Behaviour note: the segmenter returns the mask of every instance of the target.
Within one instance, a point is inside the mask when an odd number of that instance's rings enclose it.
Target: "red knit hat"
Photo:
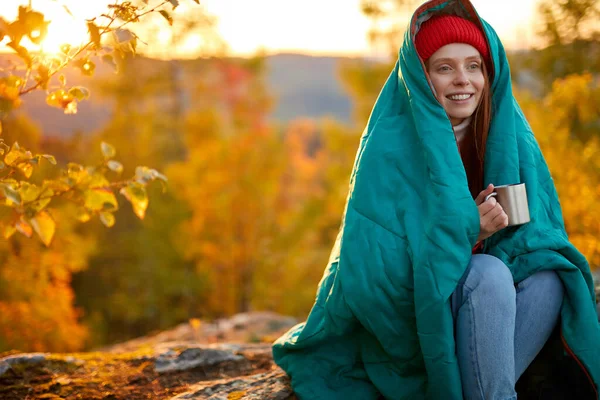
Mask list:
[[[455,15],[440,15],[432,18],[424,22],[417,33],[415,40],[416,50],[421,58],[426,61],[439,49],[444,46],[451,43],[464,43],[472,46],[479,51],[485,62],[489,65],[490,60],[488,47],[483,32],[478,28],[476,24],[468,20]]]

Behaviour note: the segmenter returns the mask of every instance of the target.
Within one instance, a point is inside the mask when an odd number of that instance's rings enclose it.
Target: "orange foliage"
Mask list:
[[[71,233],[72,225],[61,220],[60,234],[56,238],[51,248],[46,248],[38,241],[24,238],[17,234],[7,241],[0,242],[0,265],[0,350],[17,349],[24,351],[74,351],[82,349],[88,333],[86,328],[79,323],[80,313],[74,306],[74,294],[70,285],[72,273],[85,268],[91,243]]]
[[[290,314],[301,315],[309,310],[314,300],[314,285],[318,282],[338,230],[358,136],[347,133],[348,129],[331,122],[318,123],[308,120],[299,120],[290,124],[282,136],[274,130],[255,129],[230,136],[216,136],[207,138],[190,152],[189,160],[168,170],[174,190],[193,212],[190,219],[183,224],[180,239],[182,250],[187,258],[194,261],[198,272],[207,279],[209,286],[202,315],[224,315],[251,309],[268,309]]]
[[[600,266],[600,209],[597,205],[597,200],[600,195],[600,137],[598,136],[597,125],[600,118],[600,85],[589,75],[572,75],[555,81],[552,90],[541,103],[523,93],[516,93],[539,143],[553,176],[561,204],[567,232],[572,243],[586,256],[592,267]],[[590,137],[585,143],[576,138],[582,137]],[[595,129],[595,135],[588,134]]]

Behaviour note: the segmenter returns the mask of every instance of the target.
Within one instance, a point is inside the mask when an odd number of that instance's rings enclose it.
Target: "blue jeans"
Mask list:
[[[505,264],[497,258],[486,254],[477,254],[472,256],[468,269],[459,282],[451,298],[451,303],[455,324],[456,350],[463,388],[464,398],[468,400],[507,400],[516,399],[515,383],[542,348],[555,327],[559,317],[564,291],[561,281],[555,271],[543,271],[536,273],[515,285],[511,273]]]

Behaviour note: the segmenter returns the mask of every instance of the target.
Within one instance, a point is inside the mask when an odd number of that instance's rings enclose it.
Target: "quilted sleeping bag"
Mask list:
[[[596,312],[592,277],[587,261],[568,240],[554,183],[534,135],[512,93],[510,73],[506,54],[496,33],[476,12],[468,0],[433,0],[422,5],[411,18],[396,64],[380,93],[361,138],[350,179],[349,191],[339,233],[317,291],[315,303],[306,321],[292,328],[272,345],[274,360],[291,378],[292,387],[301,400],[370,399],[463,399],[456,354],[449,298],[467,267],[479,232],[479,213],[468,187],[467,179],[449,119],[433,94],[414,46],[414,38],[421,22],[437,12],[455,13],[473,20],[482,28],[487,38],[493,61],[493,116],[487,143],[484,167],[484,183],[498,185],[526,182],[531,223],[501,230],[485,241],[483,252],[499,258],[508,266],[516,283],[541,270],[556,270],[566,289],[561,312],[560,331],[565,350],[575,358],[595,390],[600,379],[600,332]]]

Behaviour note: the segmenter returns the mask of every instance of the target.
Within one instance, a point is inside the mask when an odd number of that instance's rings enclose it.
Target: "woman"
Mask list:
[[[510,271],[502,261],[493,256],[478,254],[472,257],[468,267],[451,299],[456,334],[457,354],[464,394],[467,399],[516,399],[515,383],[542,348],[552,332],[558,319],[563,297],[562,283],[555,271],[548,270],[536,273],[519,283],[516,290]],[[475,194],[481,187],[485,145],[491,118],[491,99],[486,64],[490,64],[489,50],[483,33],[475,23],[455,15],[440,15],[423,22],[415,37],[415,47],[425,66],[437,99],[450,119],[466,172],[471,193]],[[477,245],[473,252],[480,252],[480,242],[508,225],[508,217],[493,197],[487,202],[482,201],[494,190],[491,183],[486,189],[473,196],[478,207],[480,219],[480,232]]]
[[[516,399],[516,382],[555,331],[563,343],[554,359],[575,364],[584,383],[580,398],[598,398],[596,387],[600,379],[600,331],[596,317],[593,284],[586,259],[568,242],[554,185],[535,138],[512,94],[508,63],[502,45],[492,28],[479,17],[468,0],[433,0],[422,5],[413,15],[395,67],[378,97],[360,144],[350,182],[350,190],[339,234],[317,294],[316,301],[306,322],[298,325],[277,340],[273,347],[274,360],[290,375],[294,390],[301,399],[457,399]],[[493,197],[484,201],[495,185],[526,183],[531,221],[524,225],[507,227],[507,216]]]

